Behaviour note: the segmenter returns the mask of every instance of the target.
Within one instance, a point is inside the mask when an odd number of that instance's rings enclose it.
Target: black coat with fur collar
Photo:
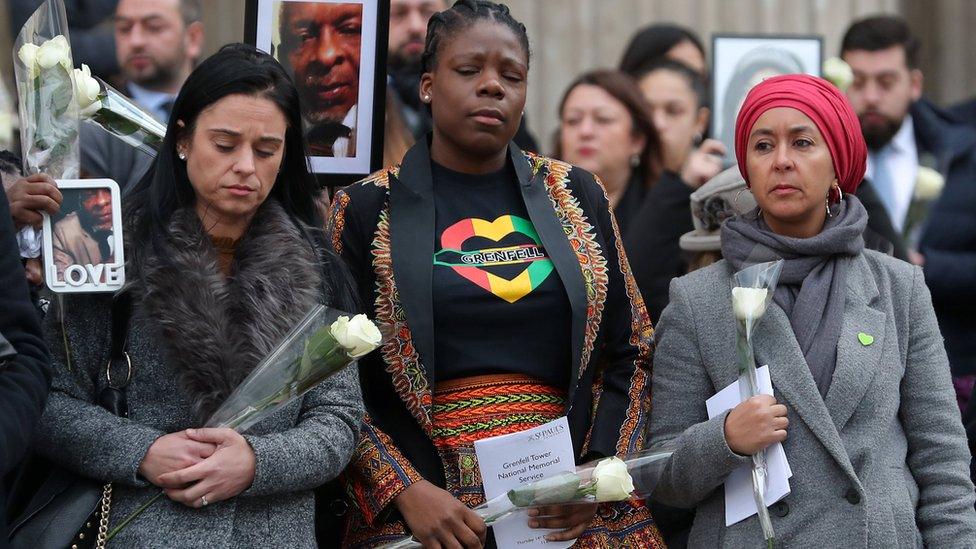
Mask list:
[[[337,303],[335,257],[316,249],[306,227],[301,227],[271,198],[258,211],[235,254],[232,276],[225,279],[219,272],[212,243],[192,210],[179,211],[171,217],[166,236],[128,248],[127,278],[134,305],[127,348],[135,370],[128,389],[129,419],[117,418],[92,403],[106,383],[104,367],[110,350],[110,298],[93,295],[70,296],[48,317],[47,336],[55,350],[53,392],[42,422],[38,448],[52,460],[97,480],[115,482],[112,525],[156,492],[137,473],[142,457],[158,436],[200,425],[246,375],[323,295],[329,305]],[[119,535],[119,546],[156,546],[165,538],[201,546],[314,546],[312,489],[338,475],[352,453],[362,417],[362,403],[355,369],[346,369],[245,433],[258,462],[253,485],[237,497],[199,511],[163,499]]]

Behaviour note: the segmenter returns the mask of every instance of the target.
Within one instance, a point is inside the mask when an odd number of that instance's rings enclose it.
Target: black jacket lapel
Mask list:
[[[533,169],[524,153],[514,144],[510,144],[510,155],[520,183],[520,187],[528,214],[564,286],[571,304],[572,316],[572,370],[567,406],[571,406],[581,366],[580,362],[587,318],[587,296],[578,259],[570,244],[554,209],[553,204],[543,180],[546,174],[537,172],[533,174]]]
[[[435,214],[432,190],[433,186],[430,162],[430,155],[426,139],[422,139],[405,154],[398,176],[390,175],[390,252],[395,274],[395,281],[411,332],[413,343],[419,352],[430,386],[434,384],[434,362],[432,292],[432,274],[435,233]]]

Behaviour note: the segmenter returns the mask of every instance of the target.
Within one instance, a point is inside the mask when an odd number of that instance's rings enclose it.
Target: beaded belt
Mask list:
[[[521,431],[551,421],[564,413],[566,399],[565,391],[543,384],[528,376],[516,374],[499,374],[463,378],[439,383],[435,386],[433,402],[433,441],[439,449],[470,447],[476,440]]]

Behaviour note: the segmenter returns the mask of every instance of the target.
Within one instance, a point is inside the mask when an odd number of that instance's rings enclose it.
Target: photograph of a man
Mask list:
[[[356,157],[357,107],[360,85],[360,68],[363,16],[363,4],[304,1],[280,1],[278,5],[280,44],[276,56],[283,65],[292,72],[301,99],[306,137],[311,155],[341,158]]]
[[[52,248],[57,280],[64,281],[64,272],[70,265],[97,265],[105,263],[114,263],[115,247],[115,236],[113,230],[113,208],[111,188],[91,188],[64,191],[66,210],[70,212],[62,219],[54,224],[52,235]],[[74,212],[70,210],[72,199],[75,206]]]

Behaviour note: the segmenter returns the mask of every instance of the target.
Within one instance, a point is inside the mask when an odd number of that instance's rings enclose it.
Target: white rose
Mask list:
[[[352,358],[358,358],[367,354],[379,346],[382,339],[379,329],[363,314],[353,316],[351,320],[345,316],[341,316],[330,326],[330,333]]]
[[[824,61],[823,66],[823,74],[825,78],[833,83],[840,91],[845,91],[853,81],[854,77],[851,67],[841,59],[837,57],[832,57]]]
[[[763,316],[767,305],[766,298],[769,290],[758,288],[734,287],[732,290],[732,298],[733,310],[736,318],[740,320],[755,320]]]
[[[17,51],[17,55],[27,68],[33,72],[37,72],[34,68],[34,64],[37,63],[37,50],[42,49],[33,44],[25,44]]]
[[[98,81],[92,77],[89,67],[83,63],[81,69],[73,69],[73,73],[75,100],[78,106],[82,118],[88,118],[101,108],[101,102],[99,98],[101,87]]]
[[[931,168],[919,165],[914,195],[917,200],[930,201],[938,198],[941,193],[945,183],[944,178],[941,173]]]
[[[634,490],[634,484],[625,462],[617,457],[611,457],[602,460],[597,464],[592,474],[596,487],[596,501],[601,502],[622,501],[629,498]]]
[[[59,64],[63,66],[67,71],[72,69],[70,46],[67,39],[62,35],[58,35],[42,44],[37,52],[36,59],[39,66],[45,69],[51,68]]]

